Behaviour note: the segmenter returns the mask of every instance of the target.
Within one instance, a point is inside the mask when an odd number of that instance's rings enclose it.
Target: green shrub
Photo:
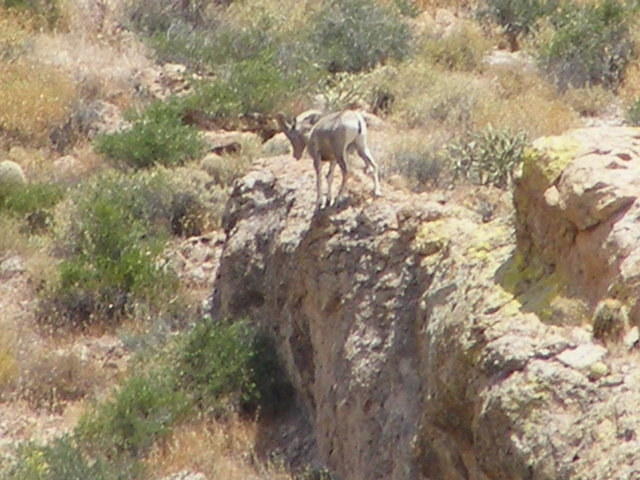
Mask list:
[[[183,23],[192,27],[202,25],[206,22],[206,8],[209,3],[207,0],[192,0],[185,2],[177,2],[173,0],[141,0],[143,1],[128,2],[125,14],[133,28],[147,35],[151,35],[162,32],[165,32],[177,25]]]
[[[7,480],[82,480],[86,479],[99,480],[126,480],[136,478],[125,468],[115,468],[100,459],[89,459],[81,451],[72,437],[66,436],[54,440],[46,445],[39,445],[31,443],[19,447],[17,458],[14,463],[2,476]]]
[[[144,168],[156,165],[179,165],[188,160],[198,157],[204,151],[204,144],[198,131],[193,127],[183,124],[181,117],[182,111],[176,102],[162,102],[158,101],[153,103],[142,113],[134,113],[131,118],[132,126],[124,131],[99,136],[96,142],[97,151],[106,155],[110,158],[135,168]]]
[[[531,33],[536,27],[537,22],[542,18],[547,16],[554,12],[559,4],[559,0],[487,0],[486,6],[478,11],[480,18],[487,18],[493,21],[502,27],[513,49],[518,48],[518,41],[519,37]]]
[[[391,59],[402,59],[409,54],[411,36],[408,27],[394,11],[381,5],[373,0],[329,0],[324,9],[320,9],[311,21],[310,44],[315,50],[315,55],[330,73],[343,71],[356,72],[370,69]]]
[[[453,167],[454,175],[458,178],[464,178],[475,184],[482,185],[490,185],[504,189],[511,185],[515,168],[522,162],[527,142],[526,136],[522,133],[513,133],[507,130],[497,130],[490,127],[482,131],[473,133],[468,138],[448,146],[447,151]]]
[[[296,69],[294,73],[289,74],[274,51],[264,51],[258,55],[231,64],[220,75],[217,79],[196,86],[195,93],[182,100],[182,108],[187,111],[201,112],[210,118],[219,119],[250,114],[266,114],[282,107],[284,103],[296,97],[312,76],[312,68],[303,69]]]
[[[567,3],[550,19],[555,29],[549,40],[540,46],[539,61],[542,67],[549,73],[560,88],[599,85],[615,89],[621,81],[626,65],[634,54],[629,25],[630,9],[624,2],[617,0],[604,0],[600,2],[580,4]]]
[[[71,212],[66,212],[67,224],[60,225],[59,240],[66,258],[59,265],[59,278],[44,291],[40,320],[47,324],[74,326],[85,326],[89,322],[101,320],[118,320],[134,302],[161,304],[177,284],[172,274],[163,270],[156,260],[171,229],[173,193],[166,177],[160,174],[140,174],[131,176],[115,173],[107,173],[82,186],[70,196]]]
[[[80,421],[76,432],[80,439],[87,444],[90,450],[117,457],[127,456],[134,457],[143,453],[158,439],[170,432],[171,427],[188,411],[188,402],[186,396],[177,389],[172,375],[167,372],[152,372],[129,378],[112,399],[101,404],[92,412],[87,413]]]
[[[179,371],[182,384],[194,394],[196,400],[205,406],[222,407],[228,405],[250,411],[260,406],[272,412],[287,405],[290,395],[290,388],[278,363],[274,348],[267,338],[246,322],[215,322],[210,319],[204,319],[201,323],[197,324],[187,338],[181,351],[179,363]]]
[[[4,210],[13,215],[25,221],[30,232],[35,233],[50,226],[53,219],[53,215],[52,211],[56,204],[61,201],[64,196],[64,188],[60,185],[45,183],[36,183],[32,184],[28,184],[19,189],[16,189],[4,196],[0,195],[0,211]]]
[[[632,125],[636,126],[640,126],[640,98],[638,98],[627,108],[626,115],[627,121]]]

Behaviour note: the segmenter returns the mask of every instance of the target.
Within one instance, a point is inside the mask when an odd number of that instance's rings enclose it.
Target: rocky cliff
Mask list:
[[[315,184],[310,161],[297,162],[285,156],[264,160],[235,185],[224,219],[226,239],[212,301],[213,317],[247,316],[270,330],[312,426],[318,456],[341,480],[387,479],[640,479],[640,417],[635,411],[640,402],[640,378],[631,327],[635,319],[636,284],[631,265],[640,253],[633,241],[638,235],[636,204],[638,130],[576,131],[564,137],[537,142],[542,154],[530,154],[515,187],[516,212],[492,218],[459,202],[428,194],[410,195],[387,187],[384,198],[369,199],[369,181],[352,177],[347,202],[314,214]],[[595,340],[592,316],[601,299],[613,306]]]

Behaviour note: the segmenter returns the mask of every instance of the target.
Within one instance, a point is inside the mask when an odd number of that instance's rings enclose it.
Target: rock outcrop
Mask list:
[[[315,183],[311,163],[282,156],[258,162],[250,173],[236,183],[224,219],[226,239],[212,301],[213,317],[248,317],[270,330],[314,431],[318,458],[343,480],[460,479],[640,479],[640,417],[635,410],[640,401],[640,382],[636,354],[625,346],[593,340],[590,318],[598,298],[634,291],[633,275],[616,278],[640,252],[623,233],[629,231],[636,206],[633,192],[636,130],[623,130],[600,138],[597,151],[581,142],[601,132],[577,133],[538,144],[548,146],[546,155],[528,159],[515,191],[517,214],[487,221],[476,211],[426,194],[412,195],[386,188],[384,199],[370,199],[368,183],[358,172],[350,180],[346,202],[314,214]],[[625,171],[630,183],[625,186],[615,174]],[[579,191],[575,178],[593,182]],[[587,240],[606,251],[589,251]],[[581,173],[581,168],[595,168],[591,174]],[[633,297],[617,297],[622,304]],[[587,264],[578,271],[575,261]]]

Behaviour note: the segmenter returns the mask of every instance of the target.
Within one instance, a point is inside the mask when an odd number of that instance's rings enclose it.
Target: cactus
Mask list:
[[[593,316],[593,338],[604,341],[608,340],[619,341],[629,326],[629,320],[627,307],[619,301],[615,299],[608,298],[598,303]]]
[[[23,171],[19,164],[9,160],[0,162],[0,198],[7,194],[11,190],[24,186],[27,182]]]

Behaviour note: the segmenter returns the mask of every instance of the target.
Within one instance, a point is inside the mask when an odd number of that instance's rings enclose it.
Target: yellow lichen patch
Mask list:
[[[542,192],[555,181],[570,162],[578,156],[583,148],[580,142],[570,136],[555,136],[540,138],[534,142],[533,146],[539,153],[537,155],[531,152],[525,156],[523,163],[523,178],[539,178],[543,179],[544,185],[537,185]]]
[[[435,221],[426,223],[419,227],[412,243],[412,249],[418,253],[425,256],[429,256],[448,248],[451,238],[459,233],[457,229],[453,225],[451,219],[440,219]]]
[[[466,257],[475,260],[488,260],[492,258],[496,258],[496,254],[500,252],[500,247],[508,244],[512,238],[511,230],[505,224],[481,224],[475,225],[473,234],[469,239],[469,245],[466,252]]]
[[[584,323],[588,318],[588,309],[584,301],[571,295],[567,290],[567,281],[559,272],[547,272],[545,266],[538,261],[526,259],[522,253],[518,252],[500,270],[497,275],[498,282],[506,290],[512,293],[521,306],[523,311],[535,313],[544,323],[559,325],[574,325]]]

